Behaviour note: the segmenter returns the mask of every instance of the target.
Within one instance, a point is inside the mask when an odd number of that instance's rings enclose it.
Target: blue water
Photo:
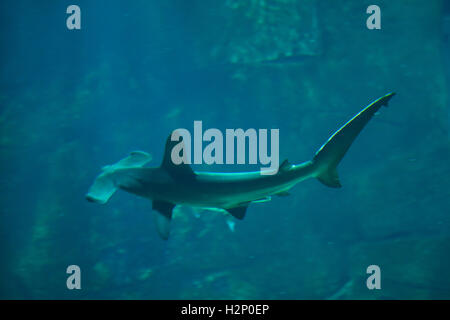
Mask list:
[[[446,299],[450,298],[450,231],[450,174],[448,37],[441,27],[448,10],[439,0],[410,3],[380,0],[382,30],[366,29],[366,9],[372,1],[263,1],[140,1],[99,0],[55,1],[7,0],[0,3],[1,46],[0,67],[0,299]],[[152,166],[160,165],[166,137],[175,128],[193,129],[193,121],[202,120],[204,128],[276,128],[280,130],[280,158],[296,164],[309,160],[330,135],[371,101],[391,91],[398,92],[387,108],[383,108],[359,136],[338,168],[343,189],[330,189],[311,178],[293,188],[288,197],[274,197],[271,202],[251,204],[244,220],[238,221],[217,212],[198,212],[188,208],[176,208],[172,223],[171,237],[166,242],[157,236],[150,201],[118,191],[105,206],[86,202],[85,195],[102,166],[116,162],[135,149],[152,153]],[[81,9],[81,30],[66,29],[66,7],[76,3]],[[66,289],[68,265],[78,265],[81,270],[81,290]],[[381,289],[368,290],[366,267],[377,264],[381,271]],[[196,166],[195,170],[220,171],[246,171],[254,166]]]

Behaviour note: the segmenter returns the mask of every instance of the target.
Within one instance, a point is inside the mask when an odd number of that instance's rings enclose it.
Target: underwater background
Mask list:
[[[113,1],[109,0],[43,1],[0,1],[0,173],[0,299],[450,299],[450,102],[450,3],[442,0],[350,0],[346,1],[316,0],[153,0]],[[244,221],[235,221],[218,212],[197,212],[188,208],[176,208],[169,241],[160,240],[155,229],[150,201],[118,191],[105,206],[87,202],[84,196],[103,165],[115,163],[134,150],[145,150],[153,155],[152,165],[159,165],[167,135],[176,128],[193,129],[193,120],[202,120],[204,128],[280,128],[280,160],[287,158],[292,164],[309,160],[329,136],[369,102],[391,91],[398,92],[387,108],[383,108],[359,136],[338,168],[343,189],[330,189],[311,178],[292,188],[290,197],[275,197],[271,202],[250,205]],[[66,8],[73,3],[81,7],[81,30],[66,29]],[[381,30],[368,30],[366,8],[374,3],[381,8]],[[375,264],[381,268],[381,290],[368,290],[366,267]],[[81,290],[67,290],[67,266],[78,265],[81,269]],[[205,166],[196,166],[195,170],[246,171],[249,166]]]

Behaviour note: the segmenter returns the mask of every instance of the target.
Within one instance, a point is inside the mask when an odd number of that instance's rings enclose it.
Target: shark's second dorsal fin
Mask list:
[[[279,167],[279,171],[288,171],[290,170],[292,166],[286,158]]]
[[[164,169],[172,175],[179,177],[195,177],[195,174],[189,164],[183,163],[179,164],[175,164],[172,160],[172,151],[175,146],[180,143],[184,143],[184,141],[172,141],[171,136],[173,135],[169,135],[166,141],[165,149],[164,154],[163,160],[161,166]],[[183,147],[183,152],[185,150]]]

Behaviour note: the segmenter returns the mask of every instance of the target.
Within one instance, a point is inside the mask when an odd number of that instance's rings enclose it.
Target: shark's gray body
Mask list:
[[[187,205],[196,207],[215,208],[224,209],[238,219],[243,219],[249,203],[269,200],[272,195],[287,195],[288,190],[298,183],[306,179],[314,177],[318,179],[328,187],[341,187],[336,170],[337,166],[356,137],[382,105],[386,105],[394,93],[390,93],[376,100],[355,116],[340,129],[321,147],[312,160],[298,165],[292,165],[285,161],[281,164],[277,173],[272,175],[263,175],[259,172],[227,173],[194,172],[189,165],[184,164],[178,165],[173,164],[170,154],[174,144],[169,137],[166,144],[165,155],[161,166],[153,168],[142,167],[152,159],[148,154],[140,151],[134,152],[128,157],[111,166],[103,167],[103,172],[99,175],[86,196],[89,201],[101,203],[106,203],[112,195],[118,188],[153,201],[153,209],[157,211],[156,220],[159,234],[166,240],[169,235],[172,212],[175,205]]]

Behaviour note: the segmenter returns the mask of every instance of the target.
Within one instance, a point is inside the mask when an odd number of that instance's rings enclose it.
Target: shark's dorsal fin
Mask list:
[[[155,215],[155,221],[158,233],[164,240],[168,240],[170,233],[170,221],[171,223],[173,208],[176,206],[173,204],[168,202],[155,200],[153,203],[153,210],[157,211]]]
[[[176,145],[180,143],[184,143],[184,141],[172,141],[171,138],[172,135],[169,135],[166,141],[165,149],[164,154],[163,160],[161,166],[162,169],[164,169],[172,175],[180,177],[187,177],[192,178],[196,176],[189,164],[183,163],[179,164],[175,164],[172,160],[172,150]]]
[[[237,207],[228,209],[226,210],[234,217],[240,220],[244,219],[246,213],[247,207],[248,209],[248,204]]]

